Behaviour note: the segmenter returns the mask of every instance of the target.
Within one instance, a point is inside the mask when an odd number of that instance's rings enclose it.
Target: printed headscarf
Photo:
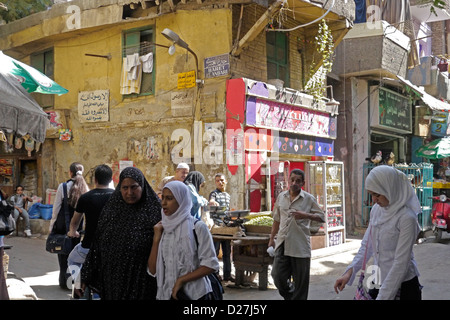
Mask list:
[[[195,188],[197,192],[199,192],[201,184],[205,181],[203,174],[197,171],[191,171],[186,177],[184,181],[185,184],[192,184]]]
[[[159,199],[139,169],[132,167],[128,167],[121,172],[119,182],[109,201],[105,205],[100,217],[95,237],[82,269],[82,281],[100,292],[101,299],[108,300],[131,300],[156,299],[156,282],[154,278],[149,276],[147,272],[147,264],[153,240],[154,225],[161,220],[161,207]],[[142,197],[136,204],[128,204],[123,200],[120,188],[125,178],[130,178],[136,181],[142,188]]]
[[[404,212],[410,213],[412,211],[415,216],[419,214],[422,210],[419,201],[410,181],[404,173],[391,166],[381,165],[372,169],[366,179],[365,184],[365,189],[384,196],[389,200],[389,205],[386,207],[381,207],[376,203],[372,208],[372,210],[380,210],[380,214],[372,221],[370,222],[374,225],[379,225],[384,223],[393,218],[394,216]],[[405,210],[405,208],[409,208],[411,210]]]

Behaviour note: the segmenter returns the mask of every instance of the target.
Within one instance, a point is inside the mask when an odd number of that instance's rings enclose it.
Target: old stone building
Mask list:
[[[52,118],[45,143],[27,159],[35,161],[38,174],[38,194],[43,197],[47,188],[55,188],[62,181],[68,179],[68,169],[71,162],[78,161],[85,165],[87,182],[93,183],[92,169],[102,162],[112,166],[116,183],[122,166],[132,164],[141,169],[153,187],[157,186],[163,177],[174,173],[177,163],[187,161],[193,169],[203,172],[207,181],[204,196],[214,189],[213,177],[216,172],[225,172],[233,195],[231,207],[235,209],[249,208],[249,190],[250,178],[245,171],[245,162],[238,163],[231,171],[229,163],[233,135],[227,135],[228,126],[227,115],[232,115],[227,101],[238,94],[232,91],[232,80],[241,79],[247,90],[254,85],[263,85],[270,94],[269,100],[286,103],[286,91],[292,97],[303,96],[305,109],[316,112],[318,107],[332,120],[338,111],[327,109],[325,102],[329,100],[317,101],[306,93],[302,93],[313,72],[320,68],[322,56],[317,53],[319,43],[316,39],[320,23],[324,19],[336,46],[352,26],[354,11],[354,2],[345,0],[325,1],[284,1],[221,0],[157,1],[103,0],[96,1],[77,0],[55,4],[46,11],[0,26],[0,48],[4,53],[33,66],[50,76],[70,92],[60,96],[46,96],[35,93],[35,98]],[[19,165],[24,158],[17,150],[6,154],[2,149],[0,157],[18,157]],[[241,132],[235,136],[243,143],[250,137]],[[310,157],[290,155],[298,161],[312,160]],[[334,158],[332,153],[327,155],[317,155],[317,160]],[[334,137],[326,136],[332,146]],[[245,125],[237,117],[242,131]],[[141,58],[142,63],[136,63],[136,56]],[[248,99],[244,91],[241,99]]]
[[[334,85],[338,100],[342,102],[338,123],[341,132],[336,141],[336,159],[343,161],[347,170],[346,199],[347,227],[350,232],[368,226],[372,202],[364,188],[364,180],[370,170],[374,165],[370,159],[378,152],[382,152],[382,159],[378,164],[390,164],[421,181],[414,184],[423,211],[419,216],[419,222],[423,231],[429,230],[431,226],[431,202],[433,175],[433,169],[429,170],[428,164],[429,160],[416,156],[415,151],[421,146],[431,140],[447,134],[444,129],[437,133],[437,128],[445,123],[450,109],[448,90],[449,86],[448,71],[438,68],[441,58],[448,56],[448,11],[436,9],[436,15],[431,12],[431,2],[411,1],[367,1],[367,19],[355,24],[336,50],[336,58],[330,82]],[[369,8],[369,4],[376,7]]]

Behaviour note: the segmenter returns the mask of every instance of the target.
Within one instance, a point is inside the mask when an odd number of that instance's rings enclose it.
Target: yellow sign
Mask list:
[[[195,71],[188,71],[190,72],[180,73],[179,72],[178,77],[177,88],[179,89],[190,88],[195,87],[196,83],[196,78]]]

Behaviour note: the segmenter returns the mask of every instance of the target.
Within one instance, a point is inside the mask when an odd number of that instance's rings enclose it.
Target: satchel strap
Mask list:
[[[67,183],[63,183],[63,203],[65,215],[66,229],[66,234],[70,229],[70,223],[69,208],[68,204],[67,187]]]
[[[63,184],[63,203],[62,205],[64,209],[65,216],[66,234],[70,229],[70,219],[68,202],[67,189],[67,184],[65,181]],[[56,221],[53,225],[52,231],[53,233],[56,229]]]

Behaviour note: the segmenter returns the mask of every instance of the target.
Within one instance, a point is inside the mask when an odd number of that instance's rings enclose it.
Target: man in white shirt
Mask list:
[[[275,255],[272,270],[272,276],[281,296],[286,300],[306,300],[308,295],[310,271],[311,250],[310,239],[310,225],[311,221],[325,222],[325,216],[315,198],[310,194],[301,189],[305,183],[305,176],[303,171],[299,169],[295,169],[291,171],[289,178],[289,190],[282,192],[278,197],[272,213],[274,220],[269,242],[269,246],[275,247]],[[292,276],[293,283],[289,282]]]

